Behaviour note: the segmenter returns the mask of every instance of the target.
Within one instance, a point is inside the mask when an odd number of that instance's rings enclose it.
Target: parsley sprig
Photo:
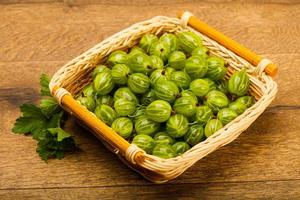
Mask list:
[[[24,104],[19,107],[23,115],[17,119],[12,130],[14,133],[27,135],[31,135],[33,139],[37,140],[37,151],[42,159],[46,161],[50,158],[56,158],[60,159],[64,157],[64,153],[68,151],[72,151],[77,149],[74,139],[71,135],[62,129],[62,122],[66,114],[59,105],[53,97],[52,99],[49,87],[49,78],[46,74],[42,74],[40,78],[41,94],[42,98],[39,106],[32,104]]]

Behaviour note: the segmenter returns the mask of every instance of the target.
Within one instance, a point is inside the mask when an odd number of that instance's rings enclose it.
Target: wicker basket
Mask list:
[[[175,178],[181,174],[187,169],[200,159],[217,149],[229,143],[235,139],[256,120],[258,116],[262,113],[275,97],[277,90],[277,85],[270,77],[275,75],[277,71],[277,67],[267,59],[263,59],[254,53],[200,21],[189,12],[180,14],[180,19],[161,16],[155,17],[149,20],[138,23],[110,37],[65,65],[55,73],[50,83],[50,87],[52,94],[58,101],[62,105],[64,109],[75,116],[86,126],[110,149],[125,163],[130,167],[141,174],[146,178],[157,183],[161,183]],[[163,159],[146,153],[134,145],[129,143],[102,122],[92,113],[75,101],[73,97],[85,86],[91,81],[91,72],[97,64],[105,62],[108,55],[115,50],[125,50],[137,44],[140,38],[146,33],[152,33],[159,35],[165,32],[177,33],[186,30],[190,30],[200,35],[203,39],[203,43],[209,50],[210,54],[224,58],[228,71],[227,78],[235,71],[246,67],[251,80],[250,89],[250,93],[256,98],[256,103],[233,121],[228,124],[204,141],[198,144],[182,155],[169,159]]]

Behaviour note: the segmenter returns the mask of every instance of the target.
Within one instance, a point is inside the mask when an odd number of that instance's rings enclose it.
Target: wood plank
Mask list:
[[[31,138],[12,134],[10,129],[14,121],[18,114],[16,107],[7,102],[3,102],[0,107],[6,111],[0,121],[3,136],[0,142],[0,175],[1,179],[0,184],[0,189],[15,188],[33,188],[56,187],[89,187],[131,185],[148,185],[150,184],[134,172],[130,170],[117,159],[118,158],[106,150],[100,142],[88,132],[75,125],[71,120],[66,128],[74,134],[80,145],[82,152],[68,156],[62,160],[52,160],[47,164],[40,160],[35,151],[36,143]],[[266,111],[248,130],[232,143],[220,149],[201,160],[180,177],[170,183],[192,183],[250,181],[285,180],[294,179],[299,179],[300,171],[299,165],[300,161],[299,153],[300,151],[300,137],[299,133],[300,127],[299,121],[300,109],[293,109],[277,108],[275,107]]]
[[[152,0],[124,0],[120,2],[121,1],[115,0],[64,0],[64,2],[70,5],[77,5],[98,4],[108,4],[129,5],[134,5],[138,4],[143,6],[156,5],[164,5],[190,3],[196,3],[200,1],[196,0],[170,0],[166,1]],[[245,3],[249,3],[272,4],[295,4],[300,3],[296,0],[241,0],[241,2]],[[235,2],[235,0],[204,0],[201,2],[208,3],[206,4],[211,3],[215,4],[220,3],[226,3],[230,4]],[[37,1],[39,0],[34,0]]]
[[[300,76],[299,71],[297,66],[299,66],[300,64],[300,54],[264,54],[264,56],[270,59],[278,66],[279,70],[278,76],[275,79],[278,85],[278,92],[276,97],[272,104],[273,105],[286,105],[295,106],[300,105],[299,98],[299,93],[297,88],[300,88],[300,82],[299,84]]]
[[[51,76],[61,67],[69,61],[51,61],[17,62],[0,62],[0,67],[1,71],[0,76],[0,80],[2,80],[0,83],[0,89],[9,88],[30,88],[37,91],[39,90],[39,78],[42,73],[45,73]]]
[[[23,3],[21,4],[36,3],[48,3],[59,2],[63,2],[68,5],[77,5],[98,4],[108,4],[129,5],[133,5],[137,4],[145,6],[148,5],[163,5],[167,4],[184,3],[194,3],[198,1],[196,0],[170,0],[166,1],[150,0],[124,0],[120,2],[119,0],[1,0],[0,4],[16,4]],[[282,4],[295,4],[299,2],[296,0],[243,0],[243,2],[248,3],[263,3]],[[209,3],[231,3],[235,1],[233,0],[205,0],[202,2]]]
[[[21,4],[19,3],[24,4],[40,3],[48,3],[59,2],[63,2],[63,0],[1,0],[0,4]]]
[[[42,200],[51,199],[65,199],[63,200],[84,199],[88,200],[97,199],[138,199],[164,199],[172,197],[175,199],[205,199],[209,200],[240,199],[242,200],[247,199],[281,199],[279,200],[288,199],[300,199],[300,183],[299,179],[294,181],[278,181],[256,182],[228,183],[178,184],[171,185],[167,184],[163,185],[135,186],[110,187],[76,188],[54,188],[36,189],[0,190],[0,197],[2,200],[19,199],[38,199]]]
[[[121,30],[136,22],[159,15],[175,16],[178,9],[184,9],[189,10],[197,16],[234,39],[260,53],[299,53],[300,51],[297,45],[300,41],[300,24],[295,20],[289,20],[299,18],[300,14],[300,4],[290,5],[262,4],[246,4],[234,2],[230,3],[209,4],[205,3],[196,2],[192,3],[141,6],[132,4],[119,6],[96,4],[98,5],[75,6],[69,7],[59,3],[50,4],[0,5],[0,42],[3,48],[0,49],[0,61],[48,61],[69,60],[88,49],[112,34]],[[115,18],[115,13],[118,13],[119,18]],[[287,20],[289,22],[288,29],[286,24]],[[240,15],[235,14],[238,9]],[[51,12],[47,12],[50,8]]]

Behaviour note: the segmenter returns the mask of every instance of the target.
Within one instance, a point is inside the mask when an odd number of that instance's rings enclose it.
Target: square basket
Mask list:
[[[149,20],[137,23],[122,31],[108,38],[68,63],[56,72],[50,83],[50,89],[52,94],[66,111],[75,116],[82,124],[88,128],[111,150],[126,164],[149,180],[158,183],[165,182],[175,178],[181,174],[196,162],[210,153],[234,140],[258,118],[275,97],[277,90],[277,85],[272,78],[277,73],[277,67],[268,60],[257,55],[241,45],[212,28],[198,19],[189,12],[179,13],[179,19],[161,16],[155,17]],[[215,55],[221,57],[225,60],[228,71],[226,76],[227,80],[233,72],[246,67],[250,80],[250,94],[256,99],[255,104],[234,120],[215,133],[204,141],[196,145],[182,155],[174,158],[167,159],[163,159],[146,153],[135,145],[131,144],[120,136],[73,98],[88,84],[92,81],[91,74],[96,65],[105,62],[108,55],[115,50],[127,50],[138,43],[139,39],[146,33],[152,33],[156,35],[160,35],[166,32],[175,33],[175,34],[187,30],[192,31],[199,35],[203,39],[203,43],[209,50],[210,55]]]

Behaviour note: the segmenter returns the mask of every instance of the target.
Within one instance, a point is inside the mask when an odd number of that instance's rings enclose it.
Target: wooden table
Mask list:
[[[300,7],[299,0],[270,0],[260,4],[258,0],[245,3],[227,0],[208,0],[204,2],[171,0],[157,3],[153,0],[138,1],[134,0],[121,1],[113,0],[94,1],[68,0],[63,2],[52,0],[31,0],[29,4],[24,0],[2,0],[0,6],[0,106],[1,110],[0,127],[1,134],[0,145],[0,199],[104,199],[108,198],[123,199],[154,199],[158,198],[181,199],[189,198],[206,199],[300,199],[300,51]],[[126,167],[91,134],[75,125],[73,120],[69,121],[67,127],[74,133],[76,140],[80,142],[81,152],[67,156],[62,160],[50,160],[46,165],[35,152],[36,142],[29,137],[12,134],[11,129],[16,118],[20,115],[18,106],[26,102],[36,102],[39,98],[39,77],[42,72],[52,74],[65,63],[110,35],[117,32],[134,23],[158,15],[175,16],[178,9],[186,9],[224,33],[277,63],[281,71],[277,79],[279,87],[278,95],[272,104],[256,122],[235,141],[204,158],[175,180],[163,185],[154,185]]]

